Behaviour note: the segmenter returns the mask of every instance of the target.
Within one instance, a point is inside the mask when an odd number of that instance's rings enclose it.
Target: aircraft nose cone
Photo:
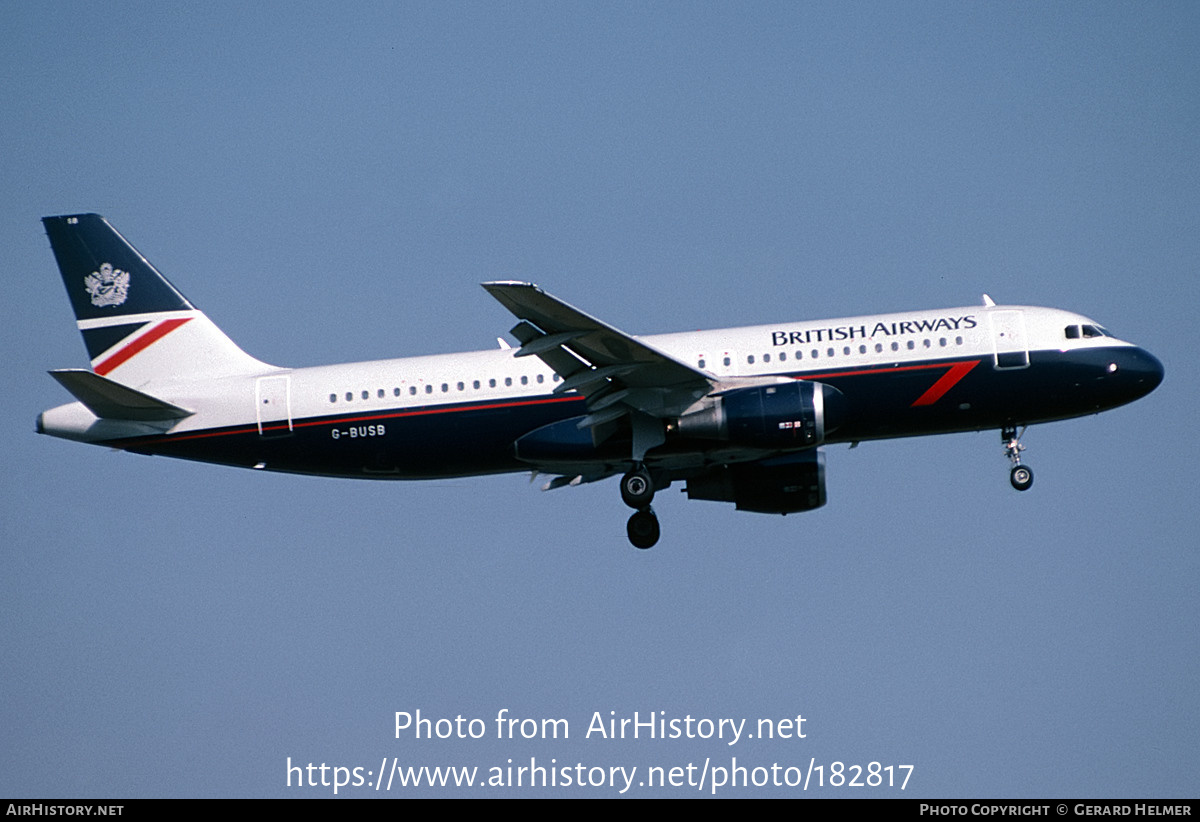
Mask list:
[[[1138,377],[1144,385],[1146,393],[1153,391],[1163,380],[1165,373],[1162,363],[1150,353],[1142,349],[1137,349],[1138,364],[1135,368]]]
[[[1165,373],[1162,363],[1150,353],[1140,348],[1134,348],[1108,366],[1109,370],[1118,374],[1136,398],[1150,394],[1162,381]]]
[[[1162,381],[1165,375],[1165,371],[1161,362],[1152,355],[1147,352],[1143,352],[1149,364],[1148,375],[1148,391],[1154,390]]]

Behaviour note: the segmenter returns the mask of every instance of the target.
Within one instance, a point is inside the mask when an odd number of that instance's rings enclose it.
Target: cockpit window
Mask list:
[[[1092,324],[1085,324],[1083,325],[1070,325],[1065,328],[1065,335],[1067,339],[1110,337],[1111,335],[1102,327]]]

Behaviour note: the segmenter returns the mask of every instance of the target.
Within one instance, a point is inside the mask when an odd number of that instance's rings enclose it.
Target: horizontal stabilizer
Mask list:
[[[155,421],[182,419],[194,413],[84,369],[62,369],[48,372],[80,402],[99,418],[116,420]]]

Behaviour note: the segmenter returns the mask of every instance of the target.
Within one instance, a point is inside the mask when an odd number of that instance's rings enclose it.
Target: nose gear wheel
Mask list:
[[[1033,483],[1033,470],[1021,463],[1020,453],[1025,450],[1025,446],[1020,443],[1020,439],[1028,428],[1024,425],[1018,435],[1015,427],[1005,427],[1001,432],[1001,438],[1004,445],[1005,454],[1012,464],[1010,475],[1010,482],[1014,489],[1021,491],[1027,490]]]

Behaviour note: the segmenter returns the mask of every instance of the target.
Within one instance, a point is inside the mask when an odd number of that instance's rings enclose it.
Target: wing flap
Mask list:
[[[486,290],[517,317],[535,325],[551,340],[544,343],[549,349],[560,346],[573,352],[596,368],[612,365],[638,364],[638,368],[623,377],[624,382],[631,387],[668,387],[676,385],[710,385],[708,375],[597,319],[548,294],[535,285],[521,282],[494,282],[482,284]],[[532,341],[521,348],[532,346],[529,353],[538,353],[540,343]]]
[[[531,283],[506,281],[485,283],[483,287],[522,322],[512,331],[523,344],[518,355],[536,355],[565,380],[559,391],[577,389],[590,399],[626,389],[651,389],[621,394],[621,402],[625,407],[639,410],[656,417],[676,414],[713,389],[714,381],[710,376],[653,347],[550,295]],[[608,413],[592,415],[591,426],[612,420],[612,409],[619,408],[613,400],[606,404]],[[562,359],[567,351],[570,361]]]

